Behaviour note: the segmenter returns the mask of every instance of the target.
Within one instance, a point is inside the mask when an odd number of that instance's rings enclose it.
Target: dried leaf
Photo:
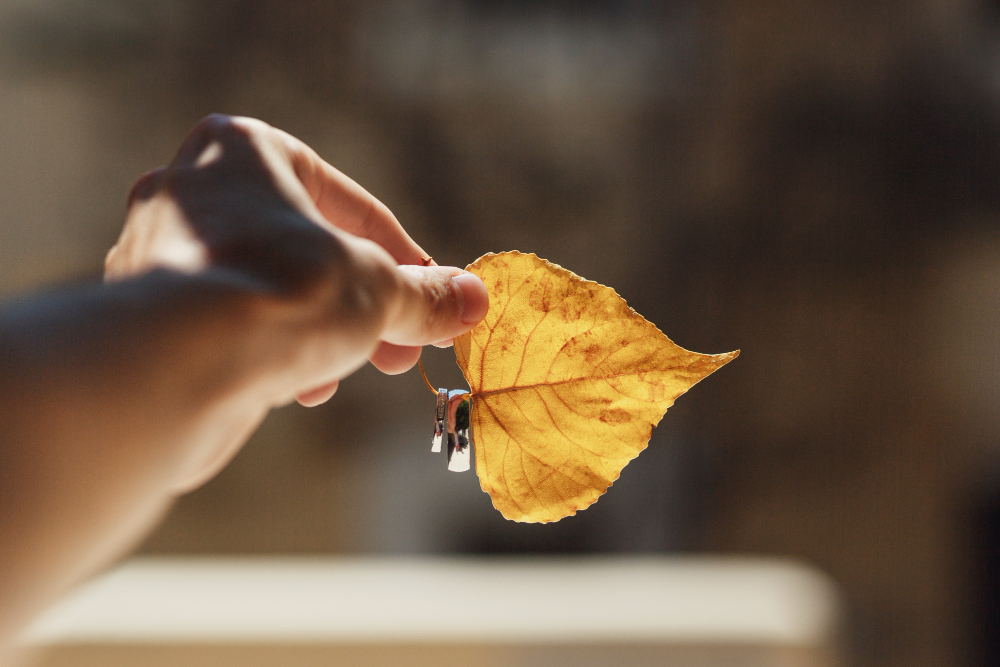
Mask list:
[[[685,351],[628,306],[615,290],[587,280],[531,254],[511,252],[485,255],[467,268],[485,281],[491,299],[487,317],[469,333],[454,340],[456,355],[472,393],[472,430],[477,472],[483,490],[490,495],[496,508],[508,519],[526,522],[553,522],[593,504],[619,476],[622,469],[646,447],[653,428],[678,396],[738,355],[738,351],[714,356]]]

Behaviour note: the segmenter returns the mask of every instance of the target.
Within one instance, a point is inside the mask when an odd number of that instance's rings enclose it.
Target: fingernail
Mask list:
[[[475,324],[482,320],[488,310],[489,300],[488,293],[484,284],[480,278],[468,272],[464,272],[453,277],[452,281],[456,285],[460,303],[460,319],[463,324]]]

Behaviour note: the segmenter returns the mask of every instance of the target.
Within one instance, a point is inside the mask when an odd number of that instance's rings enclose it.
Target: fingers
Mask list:
[[[429,267],[401,266],[397,268],[400,279],[400,297],[394,310],[388,317],[381,338],[386,342],[401,346],[417,346],[436,343],[465,333],[484,317],[488,308],[488,293],[482,281],[476,276],[453,267]]]
[[[288,149],[296,174],[312,198],[321,214],[335,226],[353,235],[373,241],[385,249],[400,264],[420,264],[429,256],[407,233],[389,209],[355,182],[320,158],[312,149],[293,137],[282,132],[282,137]]]
[[[412,368],[419,360],[422,348],[418,346],[404,346],[392,344],[382,341],[369,358],[370,362],[381,371],[389,375],[395,375],[403,373]]]
[[[425,251],[412,240],[389,209],[347,176],[332,167],[301,141],[258,120],[210,115],[194,129],[169,166],[183,179],[164,179],[161,171],[141,178],[130,199],[141,202],[160,188],[179,188],[193,183],[200,187],[229,188],[242,187],[247,179],[268,192],[277,191],[286,202],[351,247],[360,239],[379,247],[382,286],[375,285],[373,294],[386,289],[392,298],[372,300],[383,321],[374,324],[365,336],[375,333],[380,342],[372,350],[372,338],[367,338],[368,347],[360,352],[386,373],[400,373],[416,364],[422,344],[449,345],[452,338],[467,331],[485,315],[489,299],[481,280],[456,268],[436,268]],[[301,404],[314,405],[329,399],[337,389],[335,384],[310,389],[296,396]],[[233,230],[222,230],[235,236],[235,252],[246,253],[239,239],[251,231],[246,219],[241,217]]]
[[[248,118],[213,115],[205,118],[194,128],[178,152],[172,164],[199,165],[214,159],[215,153],[240,152],[252,144],[258,152],[287,159],[293,173],[288,174],[299,182],[322,217],[332,225],[353,235],[373,241],[384,248],[400,264],[420,264],[429,257],[409,236],[389,209],[355,182],[320,158],[312,149],[296,138],[261,121]],[[285,195],[297,200],[297,194],[284,187]]]
[[[306,407],[314,407],[324,403],[332,398],[339,386],[339,381],[334,381],[329,383],[296,395],[296,400],[302,405]]]
[[[351,181],[352,186],[336,187],[327,179],[325,184],[322,196],[316,202],[321,213],[340,229],[359,237],[371,240],[385,248],[399,264],[421,264],[423,259],[428,257],[427,253],[412,240],[389,209],[381,202]]]

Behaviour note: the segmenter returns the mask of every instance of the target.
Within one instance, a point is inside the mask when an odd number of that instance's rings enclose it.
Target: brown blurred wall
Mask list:
[[[998,376],[1000,111],[997,100],[1000,10],[989,2],[922,2],[485,2],[140,2],[54,0],[0,5],[0,205],[0,287],[6,295],[77,276],[95,276],[121,222],[123,198],[135,176],[166,161],[190,125],[212,111],[258,116],[297,135],[387,203],[439,262],[463,265],[487,250],[530,250],[613,287],[680,344],[706,353],[742,348],[741,358],[674,406],[644,453],[600,503],[581,515],[549,527],[508,525],[494,513],[473,476],[452,476],[424,452],[430,408],[418,377],[386,378],[368,368],[346,382],[332,404],[310,411],[293,407],[275,413],[227,471],[182,501],[144,548],[152,552],[594,552],[678,550],[792,555],[816,563],[841,583],[849,606],[849,653],[857,665],[978,664],[975,507],[997,487]],[[432,376],[457,387],[462,381],[447,352],[427,352]]]

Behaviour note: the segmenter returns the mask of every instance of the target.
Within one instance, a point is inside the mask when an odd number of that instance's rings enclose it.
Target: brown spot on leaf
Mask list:
[[[574,322],[580,319],[584,310],[584,306],[574,300],[565,300],[559,307],[559,313],[563,320],[567,322]]]
[[[600,421],[607,423],[627,423],[633,420],[630,413],[620,408],[602,410],[600,417]]]

